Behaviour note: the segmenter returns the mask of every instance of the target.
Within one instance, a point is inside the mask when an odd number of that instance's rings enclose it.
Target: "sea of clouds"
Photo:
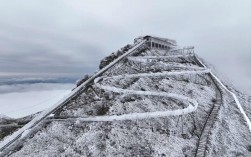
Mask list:
[[[50,107],[61,99],[69,93],[73,89],[75,85],[74,85],[73,81],[59,81],[59,78],[57,83],[56,79],[43,79],[19,78],[21,79],[16,79],[9,81],[12,79],[5,79],[5,81],[0,79],[0,114],[8,116],[8,117],[17,118],[23,117],[31,114],[39,112],[46,109]]]

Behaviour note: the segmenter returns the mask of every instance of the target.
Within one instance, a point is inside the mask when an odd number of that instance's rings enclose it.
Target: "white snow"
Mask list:
[[[131,56],[127,57],[129,61],[144,63],[151,62],[152,58],[154,61],[154,59],[158,59],[160,60],[170,58],[187,57],[192,55],[190,54],[177,55],[173,54],[175,55],[163,56]],[[167,66],[171,67],[186,68],[200,70],[198,69],[202,70],[204,69],[203,67],[193,66],[193,65],[191,66],[185,65],[181,63],[173,63],[175,62],[169,63],[163,63],[162,61],[158,61],[158,63],[160,63],[164,66],[169,67]]]
[[[226,91],[230,93],[233,97],[237,105],[237,106],[242,114],[243,114],[245,120],[249,128],[249,129],[251,133],[251,121],[250,120],[243,109],[242,106],[239,101],[236,95],[227,88],[215,75],[211,73],[214,77]]]
[[[243,114],[243,116],[249,128],[249,129],[251,133],[251,122],[250,120],[243,109],[242,106],[239,101],[236,95],[227,88],[220,80],[220,79],[211,72],[210,73],[217,81],[224,89],[232,95],[237,105],[237,106],[242,114]],[[199,60],[197,56],[196,57],[201,64],[206,68],[205,64],[204,64]]]
[[[189,105],[187,108],[174,110],[160,111],[153,112],[135,113],[119,115],[105,116],[100,116],[84,118],[78,118],[79,120],[84,121],[110,121],[119,120],[117,121],[130,120],[144,119],[155,118],[164,117],[173,116],[184,115],[195,111],[197,109],[198,105],[198,103],[197,102],[193,102],[195,103],[194,105],[196,106]]]
[[[28,129],[26,130],[22,133],[21,139],[22,138],[28,135],[30,131],[30,129]]]
[[[89,129],[86,128],[81,130],[87,132],[79,135],[84,137],[79,139],[79,145],[76,145],[84,151],[81,147],[87,147],[98,156],[100,155],[96,149],[100,147],[93,145],[98,141],[99,145],[102,140],[100,135],[102,134],[100,127],[94,127],[100,125],[99,121],[104,122],[111,121],[115,121],[130,120],[140,120],[145,121],[150,118],[156,118],[172,116],[176,116],[186,114],[193,112],[200,108],[203,104],[199,106],[198,102],[203,102],[202,98],[193,96],[193,90],[188,97],[183,90],[179,91],[174,88],[174,91],[164,90],[170,92],[150,91],[144,91],[138,90],[131,88],[127,89],[116,87],[108,83],[111,79],[131,78],[138,77],[142,79],[144,77],[157,77],[174,75],[186,75],[184,74],[192,75],[210,73],[226,90],[232,94],[240,110],[244,116],[248,124],[250,130],[250,122],[242,108],[235,94],[230,91],[221,83],[217,77],[213,75],[211,71],[205,66],[203,68],[195,67],[191,70],[166,72],[152,73],[126,74],[108,77],[106,76],[101,76],[103,73],[114,65],[124,57],[128,55],[135,49],[146,41],[143,41],[140,43],[131,50],[123,55],[101,70],[94,75],[88,80],[78,87],[67,96],[53,106],[49,109],[45,111],[35,118],[29,123],[9,137],[0,144],[0,150],[14,140],[21,135],[21,138],[23,138],[32,131],[32,127],[38,123],[44,118],[50,115],[55,108],[61,107],[64,102],[76,94],[90,82],[94,80],[96,87],[100,88],[106,91],[117,93],[125,95],[132,95],[155,96],[176,99],[187,105],[182,109],[177,109],[160,110],[149,112],[142,112],[124,113],[116,115],[95,116],[83,117],[78,118],[76,124],[79,124],[79,121],[94,121],[97,123],[90,123]],[[57,122],[55,126],[52,123],[52,127],[48,127],[49,131],[52,131],[53,135],[58,133],[58,128],[61,128],[59,132],[60,136],[64,135],[64,130],[70,129],[73,127],[71,123],[67,129],[64,124],[60,124],[61,127],[58,127]],[[127,131],[130,129],[118,127],[111,128],[109,136],[114,131],[117,135],[114,139],[120,139],[122,133],[119,129],[123,129]],[[155,143],[163,143],[163,138],[159,137],[155,139],[162,141],[151,140],[151,144],[155,145],[159,153],[163,152],[162,151],[161,147],[169,147],[165,146],[156,144]],[[139,62],[149,62],[146,60],[151,58],[156,59],[163,56],[148,56],[148,58],[141,57],[141,58],[132,57],[129,59]],[[125,134],[126,140],[120,141],[118,142],[131,142],[131,140],[127,140],[128,134]],[[65,152],[71,152],[72,150],[73,144],[71,143],[68,150]],[[138,127],[137,123],[136,125],[128,125],[131,127]],[[176,137],[173,143],[177,143],[177,139],[180,139]],[[47,136],[46,132],[42,132],[43,136]],[[159,135],[157,133],[152,137],[156,137]],[[176,151],[173,151],[175,155],[172,156],[177,156]],[[142,128],[134,132],[142,131]],[[181,68],[186,66],[180,64]],[[172,142],[167,144],[172,146]],[[114,130],[118,129],[119,131],[115,132]],[[173,149],[168,149],[171,150],[176,149],[173,146]],[[138,141],[143,142],[143,140],[137,140]],[[116,145],[120,149],[120,145]],[[175,123],[170,123],[171,126]],[[184,141],[179,143],[184,144]],[[102,83],[104,81],[108,84]],[[70,135],[71,133],[69,130],[68,132]],[[175,57],[174,55],[169,57]],[[194,88],[188,88],[190,89],[196,89]],[[36,134],[35,136],[41,136]],[[141,137],[136,135],[135,137]],[[94,133],[92,131],[95,129]],[[119,152],[122,150],[117,150]],[[147,125],[143,126],[146,127]],[[182,131],[183,133],[183,126]]]
[[[30,129],[40,122],[49,115],[57,108],[63,105],[69,99],[78,93],[81,89],[85,88],[86,85],[95,78],[104,73],[108,69],[114,65],[119,61],[121,60],[126,56],[127,56],[143,44],[144,44],[146,40],[143,40],[137,44],[131,49],[127,52],[115,60],[95,74],[85,82],[76,88],[72,91],[66,96],[52,106],[48,109],[44,111],[27,124],[23,127],[9,136],[3,141],[0,144],[0,155],[1,153],[1,149],[3,149],[10,144],[12,144],[12,141],[14,141],[26,130]]]
[[[189,103],[188,107],[184,109],[180,109],[171,111],[172,110],[165,111],[159,112],[161,111],[154,112],[136,113],[120,115],[121,116],[112,115],[114,116],[108,116],[83,118],[80,120],[87,121],[106,121],[119,120],[138,119],[160,117],[179,115],[186,114],[194,111],[197,109],[198,105],[197,101],[185,96],[176,94],[174,93],[158,92],[148,91],[141,91],[131,90],[114,87],[107,85],[103,85],[98,82],[101,82],[108,79],[129,78],[136,77],[147,77],[166,76],[171,75],[192,74],[199,74],[208,73],[211,71],[208,69],[203,69],[205,70],[189,71],[178,71],[172,72],[150,73],[130,74],[126,74],[109,77],[104,76],[100,77],[97,77],[94,81],[95,85],[100,88],[105,90],[110,91],[117,93],[129,94],[140,95],[144,95],[159,96],[168,97],[180,100],[183,102]],[[137,57],[131,57],[129,58],[139,62],[143,61],[147,61],[147,58],[141,57],[138,60]],[[149,56],[147,57],[156,58],[161,58],[161,56]],[[171,57],[175,57],[175,55],[173,56],[168,56]]]

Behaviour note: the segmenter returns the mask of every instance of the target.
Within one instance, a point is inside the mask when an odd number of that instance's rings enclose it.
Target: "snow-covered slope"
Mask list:
[[[0,118],[8,118],[8,117],[2,114],[0,114]]]
[[[41,125],[37,127],[29,137],[24,140],[17,142],[7,154],[16,157],[23,156],[91,156],[96,157],[111,156],[168,156],[172,157],[187,156],[194,156],[203,131],[203,129],[208,117],[218,100],[222,100],[206,146],[205,156],[251,156],[251,135],[248,125],[231,94],[222,88],[221,99],[217,95],[217,87],[220,85],[215,83],[210,76],[210,70],[200,65],[194,58],[194,54],[184,54],[179,51],[154,49],[144,49],[120,61],[100,76],[95,79],[94,83],[77,97],[60,109],[55,112],[54,117],[49,118]],[[247,102],[251,100],[237,94],[241,99],[244,111],[250,118],[250,107]]]
[[[0,123],[2,123],[7,120],[11,120],[11,118],[2,114],[0,114]]]

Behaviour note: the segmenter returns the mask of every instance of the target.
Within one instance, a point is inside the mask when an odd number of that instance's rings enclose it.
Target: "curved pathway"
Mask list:
[[[119,88],[117,87],[106,85],[102,85],[102,81],[114,79],[125,78],[148,77],[156,77],[176,75],[191,74],[200,74],[207,73],[211,72],[207,69],[198,67],[189,67],[182,64],[176,63],[176,66],[183,68],[190,68],[193,70],[187,71],[178,71],[170,72],[150,73],[130,74],[126,74],[114,76],[109,76],[111,77],[106,76],[98,77],[94,80],[94,84],[99,88],[108,91],[124,94],[140,95],[155,96],[160,96],[164,97],[171,98],[184,102],[184,104],[188,104],[186,108],[182,109],[162,111],[150,112],[140,113],[122,114],[124,115],[99,116],[83,118],[80,118],[81,121],[104,121],[123,120],[144,119],[149,118],[160,117],[175,116],[187,114],[193,112],[197,109],[198,105],[197,101],[193,99],[179,94],[173,93],[162,92],[142,91],[132,90]],[[162,56],[147,56],[145,57],[128,57],[128,61],[129,60],[136,62],[147,62],[150,58],[155,59],[161,59],[164,57]],[[165,58],[176,57],[180,57],[184,55],[174,55],[172,56],[165,56]]]

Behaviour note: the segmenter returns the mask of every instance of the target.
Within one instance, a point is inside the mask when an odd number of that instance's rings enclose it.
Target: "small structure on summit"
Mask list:
[[[149,47],[152,48],[161,49],[168,50],[173,47],[177,46],[177,44],[175,40],[170,40],[172,39],[163,38],[154,36],[146,35],[148,36],[143,36],[142,38],[142,36],[135,39],[134,38],[134,43],[136,43],[139,39],[143,39],[147,40],[146,45],[147,43]]]

